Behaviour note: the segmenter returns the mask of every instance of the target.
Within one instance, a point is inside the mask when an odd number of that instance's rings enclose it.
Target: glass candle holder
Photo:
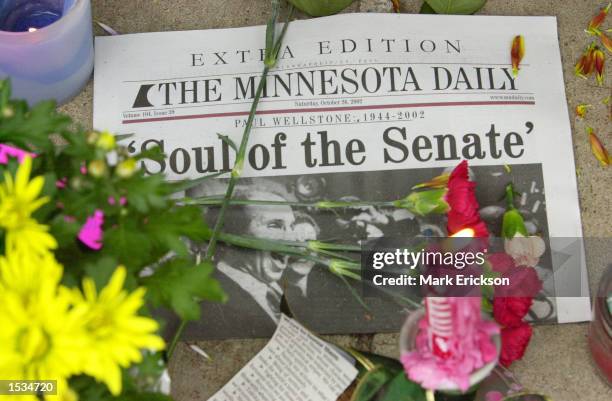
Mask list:
[[[45,99],[55,99],[59,104],[64,103],[79,93],[87,82],[92,72],[94,59],[91,8],[90,0],[0,0],[0,79],[10,78],[13,89],[13,97],[24,99],[31,105]]]
[[[612,265],[610,265],[602,277],[597,294],[595,295],[593,305],[593,319],[590,326],[588,341],[593,359],[603,377],[611,387],[612,385],[612,287]]]
[[[501,337],[497,335],[492,338],[497,350],[497,358],[472,373],[469,379],[470,387],[466,392],[462,392],[454,383],[448,382],[442,383],[440,387],[435,393],[435,401],[473,401],[477,399],[477,392],[479,384],[489,376],[497,364],[501,350]],[[419,321],[424,318],[426,309],[422,308],[411,312],[408,316],[400,331],[399,340],[399,346],[401,354],[415,350],[417,336],[419,332]]]

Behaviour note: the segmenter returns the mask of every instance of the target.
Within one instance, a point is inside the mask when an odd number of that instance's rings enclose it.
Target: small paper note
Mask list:
[[[279,324],[271,340],[237,375],[212,397],[208,401],[336,401],[358,374],[351,358],[333,346],[315,337],[296,321],[283,315]]]

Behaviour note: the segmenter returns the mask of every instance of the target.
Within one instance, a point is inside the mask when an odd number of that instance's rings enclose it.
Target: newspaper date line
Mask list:
[[[305,126],[330,125],[355,124],[362,122],[380,122],[403,121],[411,121],[425,118],[425,111],[421,110],[413,110],[409,111],[403,110],[388,112],[365,112],[360,114],[346,113],[324,113],[305,115],[277,116],[273,116],[269,118],[261,117],[254,118],[252,124],[254,128],[263,127],[282,127]],[[248,118],[235,119],[233,123],[233,128],[243,128],[247,125]]]

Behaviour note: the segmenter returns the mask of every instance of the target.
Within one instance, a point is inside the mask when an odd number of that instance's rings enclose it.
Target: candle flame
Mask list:
[[[465,228],[457,232],[450,236],[451,237],[464,237],[471,238],[475,236],[475,231],[471,228]]]
[[[31,27],[29,29],[28,27],[28,32],[33,32],[37,31],[37,28]]]

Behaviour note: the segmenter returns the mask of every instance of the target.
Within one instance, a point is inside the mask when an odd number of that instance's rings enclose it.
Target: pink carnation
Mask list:
[[[414,351],[402,353],[401,360],[408,377],[426,388],[435,390],[450,383],[454,383],[461,391],[467,391],[470,386],[470,374],[497,358],[497,350],[491,336],[499,334],[499,326],[493,322],[482,320],[480,306],[481,299],[477,297],[449,297],[453,310],[453,330],[454,336],[449,343],[450,356],[446,358],[441,358],[434,355],[429,345],[428,324],[427,319],[423,318],[419,323],[419,332],[416,339],[416,346]]]

